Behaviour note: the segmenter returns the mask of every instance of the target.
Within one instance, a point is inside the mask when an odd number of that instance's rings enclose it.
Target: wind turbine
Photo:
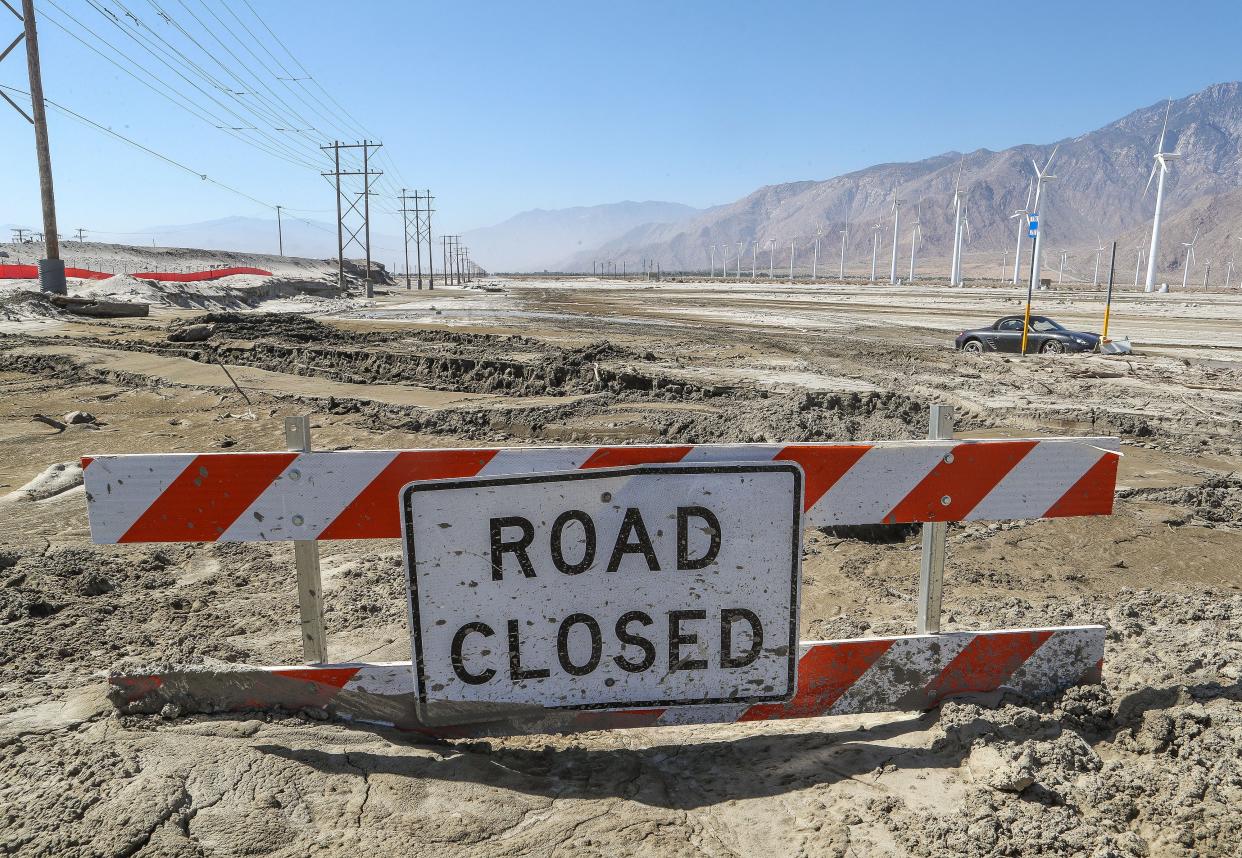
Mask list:
[[[882,229],[882,225],[878,222],[873,225],[873,249],[871,265],[870,282],[874,282],[876,278],[876,269],[878,249],[878,237]]]
[[[1032,212],[1038,214],[1044,183],[1057,178],[1048,172],[1051,164],[1059,148],[1059,143],[1053,150],[1042,168],[1032,159],[1036,174],[1034,206]],[[1035,286],[1039,285],[1040,268],[1044,231],[1042,215],[1035,241],[1034,257],[1032,265],[1032,282]]]
[[[1159,236],[1165,181],[1169,169],[1168,162],[1172,159],[1179,157],[1179,153],[1169,153],[1163,151],[1169,113],[1171,109],[1171,98],[1166,107],[1166,112],[1159,140],[1154,158],[1155,162],[1144,193],[1145,197],[1158,170],[1159,176],[1153,221],[1151,245],[1149,250],[1148,265],[1145,287],[1145,292],[1153,291],[1159,247]]]
[[[1098,287],[1099,281],[1100,256],[1106,249],[1103,245],[1098,233],[1097,235],[1097,247],[1095,250],[1095,262],[1093,278],[1093,288]]]
[[[1194,246],[1197,240],[1199,234],[1197,230],[1195,236],[1190,243],[1181,243],[1187,250],[1186,263],[1184,268],[1183,285],[1184,290],[1187,286],[1189,272],[1195,261]]]
[[[1141,265],[1143,258],[1143,253],[1142,246],[1140,245],[1136,247],[1136,265],[1134,283],[1135,288],[1137,288],[1139,284],[1139,280]]]
[[[738,246],[738,253],[735,277],[735,280],[740,280],[740,276],[742,260],[742,255],[744,247],[744,242],[739,241]]]
[[[959,285],[961,244],[962,232],[962,208],[963,198],[960,188],[960,182],[964,164],[964,156],[959,165],[959,171],[956,179],[953,197],[954,217],[954,232],[951,261],[950,282],[951,286]]]
[[[1013,272],[1013,284],[1018,285],[1020,274],[1022,247],[1023,240],[1028,228],[1028,217],[1030,213],[1030,207],[1033,190],[1033,182],[1028,182],[1028,195],[1024,207],[1015,210],[1009,219],[1018,219],[1017,242],[1015,252],[1015,262]]]
[[[916,209],[916,220],[913,225],[912,230],[909,280],[912,284],[915,279],[915,274],[916,252],[917,246],[921,240],[921,202]]]
[[[776,241],[773,237],[768,240],[769,248],[769,280],[774,279],[774,252]]]
[[[1227,266],[1227,272],[1223,289],[1227,290],[1230,284],[1234,262],[1233,258],[1229,258]]]
[[[820,240],[823,234],[822,226],[817,220],[816,227],[816,232],[814,242],[813,266],[812,275],[813,280],[817,278],[818,253]]]
[[[752,269],[751,280],[752,282],[756,280],[756,268],[758,240],[755,240],[752,244]]]
[[[894,235],[892,251],[890,278],[890,285],[896,285],[897,281],[897,258],[899,239],[899,215],[902,199],[895,197],[892,204],[892,211],[894,219]]]
[[[711,245],[711,270],[709,275],[709,279],[715,276],[715,255],[716,245]]]
[[[847,227],[840,230],[841,237],[841,248],[839,274],[839,280],[844,281],[845,265],[845,254],[848,231]]]
[[[1208,289],[1211,264],[1211,258],[1205,261],[1205,270],[1203,284],[1202,288],[1206,291]]]
[[[795,255],[796,239],[791,240],[789,272],[789,279],[791,283],[794,278],[794,263]]]
[[[1067,251],[1063,249],[1060,252],[1060,263],[1058,279],[1058,285],[1062,285],[1064,269],[1067,256]]]

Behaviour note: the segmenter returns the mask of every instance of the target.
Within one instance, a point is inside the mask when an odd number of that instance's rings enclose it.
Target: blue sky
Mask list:
[[[729,202],[765,184],[828,177],[879,162],[918,159],[941,152],[1049,141],[1088,131],[1141,106],[1241,77],[1242,5],[1235,0],[1170,7],[1167,3],[959,2],[888,3],[592,2],[329,2],[325,0],[249,0],[254,9],[322,86],[386,148],[386,190],[405,184],[433,188],[446,232],[488,225],[523,210],[660,198],[701,206]],[[173,105],[56,28],[55,18],[125,66],[135,59],[199,104],[209,102],[126,37],[92,3],[124,16],[114,0],[39,0],[46,96],[264,202],[280,203],[313,219],[331,220],[332,193],[316,172],[257,151]],[[271,217],[264,206],[220,189],[52,112],[51,135],[61,232],[80,226],[115,231],[238,215]],[[194,21],[191,10],[218,33],[277,96],[314,84],[273,80],[254,57],[294,66],[240,0],[125,0],[123,6],[221,80],[225,73],[157,14],[157,5],[228,64],[237,65]],[[32,132],[6,104],[0,106],[0,223],[39,225]],[[254,56],[232,41],[203,4],[243,36],[229,10],[253,27],[274,55],[254,44]],[[24,57],[20,49],[0,64],[0,83],[26,89]],[[314,157],[314,133],[267,132]],[[0,7],[0,44],[19,24]],[[394,217],[379,212],[375,224],[381,232],[400,233]],[[85,34],[69,16],[92,29],[123,54]],[[316,120],[309,107],[290,95],[285,101]],[[354,137],[349,131],[321,120],[321,130]]]

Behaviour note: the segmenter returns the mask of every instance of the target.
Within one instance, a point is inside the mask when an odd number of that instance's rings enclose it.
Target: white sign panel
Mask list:
[[[786,701],[795,689],[801,544],[802,472],[797,464],[771,463],[652,465],[525,476],[416,482],[404,487],[401,497],[417,686],[426,713],[510,704],[562,709],[661,707],[686,704]]]

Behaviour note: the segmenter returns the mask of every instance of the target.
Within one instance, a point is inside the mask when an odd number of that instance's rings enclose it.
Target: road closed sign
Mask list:
[[[693,704],[787,701],[795,689],[801,543],[802,471],[795,463],[766,463],[650,465],[522,476],[415,482],[403,488],[401,499],[418,695],[427,721],[503,712],[506,706],[572,709],[660,707]]]

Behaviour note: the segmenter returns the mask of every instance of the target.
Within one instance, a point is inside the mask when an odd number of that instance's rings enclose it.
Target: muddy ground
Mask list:
[[[1101,623],[1110,628],[1103,684],[1045,704],[999,696],[949,702],[934,712],[427,745],[400,733],[323,723],[304,713],[175,718],[118,716],[104,699],[102,675],[127,661],[297,663],[300,654],[290,545],[90,546],[82,491],[68,475],[0,502],[0,854],[31,855],[695,855],[955,855],[1230,856],[1242,854],[1242,578],[1237,559],[1242,551],[1242,307],[1235,296],[1126,298],[1114,317],[1135,339],[1136,355],[1113,357],[965,358],[944,345],[962,327],[1008,311],[1017,297],[1001,290],[833,289],[496,281],[493,291],[394,292],[332,318],[162,309],[148,319],[96,322],[50,319],[6,327],[0,340],[0,495],[18,490],[50,465],[93,453],[281,449],[283,415],[311,412],[317,448],[559,443],[845,440],[922,437],[930,402],[954,404],[959,432],[973,436],[1110,433],[1124,440],[1116,513],[1111,518],[952,525],[945,592],[945,629]],[[803,639],[912,632],[918,560],[917,533],[874,535],[808,532],[804,553]],[[334,660],[409,658],[399,545],[378,541],[323,544],[330,654]],[[1049,294],[1047,313],[1086,325],[1099,309],[1095,295]],[[59,418],[78,409],[95,419],[57,429],[31,416]]]

